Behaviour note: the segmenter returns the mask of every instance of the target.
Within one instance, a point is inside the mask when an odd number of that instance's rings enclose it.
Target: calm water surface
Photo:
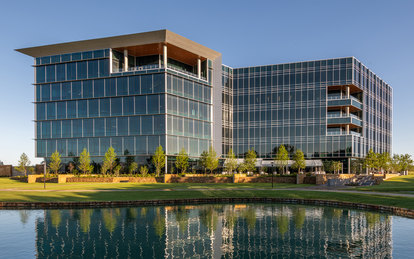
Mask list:
[[[414,258],[414,220],[405,218],[370,212],[335,208],[313,207],[293,205],[247,204],[222,205],[171,206],[93,209],[59,210],[0,210],[0,258],[9,258],[170,258],[304,258]]]

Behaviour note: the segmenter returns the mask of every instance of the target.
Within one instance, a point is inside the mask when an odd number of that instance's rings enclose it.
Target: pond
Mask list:
[[[208,205],[135,207],[117,208],[51,210],[0,210],[0,258],[53,258],[57,257],[118,258],[234,258],[255,257],[266,258],[276,255],[285,258],[310,257],[320,257],[409,258],[414,254],[414,220],[375,212],[338,208],[278,204],[214,204]]]

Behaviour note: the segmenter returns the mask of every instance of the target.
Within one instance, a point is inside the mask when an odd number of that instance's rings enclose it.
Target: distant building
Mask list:
[[[191,157],[196,158],[212,144],[219,155],[225,155],[232,146],[238,156],[242,157],[249,148],[254,148],[260,158],[272,158],[280,145],[284,144],[291,153],[300,148],[308,158],[342,160],[347,171],[352,159],[364,157],[371,147],[375,152],[391,152],[392,104],[392,88],[354,57],[242,68],[232,68],[222,64],[222,55],[217,52],[167,30],[134,34],[21,49],[17,51],[35,57],[35,127],[36,157],[48,157],[57,149],[66,162],[87,149],[97,162],[111,145],[120,157],[133,156],[137,162],[146,163],[159,144],[165,148],[170,164],[181,149],[185,148]]]

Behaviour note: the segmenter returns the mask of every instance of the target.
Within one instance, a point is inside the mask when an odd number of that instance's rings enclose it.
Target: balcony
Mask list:
[[[332,116],[328,116],[327,120],[327,124],[330,125],[346,125],[348,124],[359,127],[362,127],[362,120],[357,116],[351,114],[348,116],[340,116],[336,117]]]
[[[328,108],[351,107],[351,111],[362,110],[363,108],[363,106],[361,102],[356,98],[352,96],[349,98],[343,98],[335,96],[329,96],[328,94]]]

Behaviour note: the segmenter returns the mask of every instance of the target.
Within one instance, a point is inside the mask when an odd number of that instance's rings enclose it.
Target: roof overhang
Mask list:
[[[34,57],[40,57],[79,52],[112,48],[117,48],[162,43],[178,47],[192,53],[195,55],[213,60],[220,56],[220,53],[206,47],[168,30],[160,30],[156,31],[147,32],[125,35],[94,39],[55,44],[35,47],[16,49],[19,52]]]

